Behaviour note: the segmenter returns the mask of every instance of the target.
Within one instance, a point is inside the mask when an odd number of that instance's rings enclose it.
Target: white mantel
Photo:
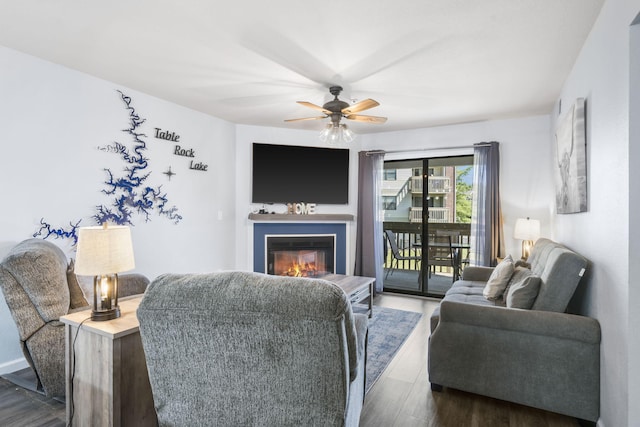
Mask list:
[[[259,222],[268,221],[281,221],[292,222],[305,221],[309,222],[330,221],[338,221],[343,222],[354,221],[354,215],[348,214],[309,214],[305,215],[297,214],[264,214],[250,213],[248,217],[250,220]]]

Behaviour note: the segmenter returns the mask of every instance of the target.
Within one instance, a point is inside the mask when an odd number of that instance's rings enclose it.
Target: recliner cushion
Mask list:
[[[55,320],[68,313],[70,302],[69,290],[67,283],[67,259],[61,249],[52,243],[38,239],[29,239],[18,244],[11,250],[2,263],[4,268],[15,280],[25,292],[44,322]]]
[[[68,266],[67,271],[67,280],[70,296],[70,304],[69,309],[73,310],[74,309],[88,306],[89,304],[80,286],[76,275],[74,269],[74,261],[75,260],[71,259]]]

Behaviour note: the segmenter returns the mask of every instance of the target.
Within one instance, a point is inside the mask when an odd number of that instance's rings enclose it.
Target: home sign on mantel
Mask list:
[[[195,150],[192,148],[186,148],[182,146],[177,144],[180,140],[180,136],[176,132],[172,132],[168,130],[164,130],[156,127],[155,130],[155,138],[177,143],[175,144],[173,155],[190,158],[189,169],[204,172],[208,171],[208,165],[201,162],[194,162],[195,154]]]
[[[298,203],[287,203],[287,214],[307,215],[311,214],[315,214],[316,204],[314,203],[307,203],[302,202]]]

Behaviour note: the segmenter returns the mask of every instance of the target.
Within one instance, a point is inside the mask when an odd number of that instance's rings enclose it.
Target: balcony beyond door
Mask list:
[[[448,290],[456,277],[460,275],[468,257],[471,219],[472,181],[473,156],[386,161],[383,187],[384,219],[383,229],[392,231],[397,249],[401,255],[400,260],[394,257],[389,242],[385,239],[385,291],[440,297]],[[444,234],[451,240],[451,263],[444,259],[441,238]]]

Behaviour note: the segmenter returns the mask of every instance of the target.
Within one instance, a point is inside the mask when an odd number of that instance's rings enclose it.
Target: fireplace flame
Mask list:
[[[318,272],[315,263],[303,263],[301,264],[293,262],[287,269],[283,271],[282,276],[298,277],[315,277]]]

